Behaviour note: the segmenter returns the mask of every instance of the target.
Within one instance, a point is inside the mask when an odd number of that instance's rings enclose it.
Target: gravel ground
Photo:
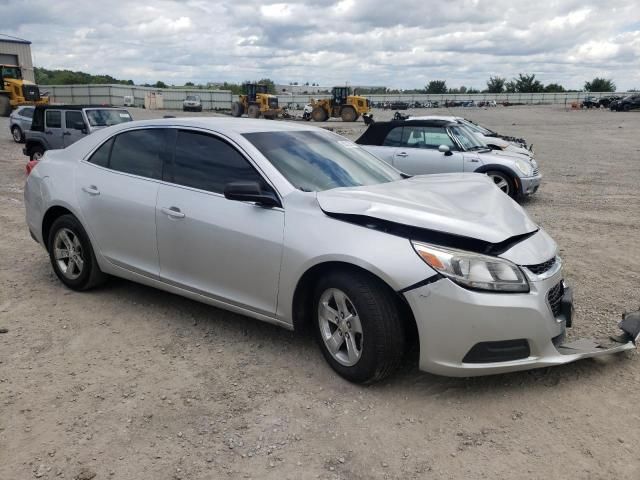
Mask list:
[[[22,195],[25,159],[8,134],[6,119],[0,119],[0,326],[10,330],[0,336],[0,478],[169,479],[253,478],[258,479],[398,479],[521,478],[640,479],[640,413],[637,407],[640,388],[640,363],[636,353],[600,360],[589,360],[557,368],[474,379],[448,379],[418,372],[415,363],[408,361],[396,376],[380,384],[364,388],[344,382],[328,368],[311,339],[260,322],[115,278],[102,289],[85,293],[67,291],[53,275],[45,252],[31,240],[25,227]],[[561,245],[568,281],[575,287],[576,321],[572,337],[613,333],[621,311],[640,306],[640,194],[640,115],[601,111],[565,111],[558,107],[500,107],[492,109],[457,109],[451,111],[534,143],[544,180],[540,191],[523,206]],[[327,122],[339,132],[354,139],[365,127]],[[132,110],[135,118],[162,113]],[[376,119],[390,112],[375,112]]]

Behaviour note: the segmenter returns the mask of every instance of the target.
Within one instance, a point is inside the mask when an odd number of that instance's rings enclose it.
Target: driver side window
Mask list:
[[[403,130],[402,143],[401,141],[402,146],[409,148],[436,149],[441,145],[446,145],[452,150],[457,150],[456,146],[444,128],[423,126],[405,126]]]

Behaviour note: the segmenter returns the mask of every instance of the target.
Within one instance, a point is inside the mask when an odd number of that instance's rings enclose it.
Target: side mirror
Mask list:
[[[446,156],[448,156],[452,155],[452,153],[447,145],[440,145],[438,148],[438,150]]]
[[[75,130],[79,130],[84,134],[88,133],[87,127],[86,126],[84,122],[75,122],[74,127]]]
[[[226,185],[224,191],[225,198],[232,200],[254,202],[265,207],[271,207],[280,206],[280,203],[277,197],[271,192],[264,192],[261,188],[258,182],[231,182]]]

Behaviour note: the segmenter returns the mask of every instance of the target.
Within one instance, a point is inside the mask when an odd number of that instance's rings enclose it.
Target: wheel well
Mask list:
[[[44,150],[46,150],[44,146],[40,141],[34,140],[27,140],[25,147],[28,153],[30,154],[33,148],[34,147],[38,146],[42,148]]]
[[[521,183],[518,176],[511,170],[507,167],[500,165],[485,165],[475,170],[475,173],[486,173],[489,171],[498,171],[503,173],[509,176],[509,177],[513,182],[515,186],[516,190],[516,194],[519,194],[521,187]]]
[[[54,206],[49,209],[45,214],[43,219],[42,230],[42,236],[43,242],[48,251],[48,240],[51,227],[56,219],[63,215],[69,214],[73,215],[72,212],[65,208],[60,206]]]
[[[313,296],[315,286],[320,278],[330,272],[340,271],[347,272],[355,272],[367,275],[375,279],[385,286],[396,298],[400,316],[405,322],[405,329],[407,336],[407,346],[415,347],[419,346],[416,322],[411,309],[403,296],[394,290],[382,279],[364,268],[345,262],[325,262],[312,267],[305,272],[298,282],[293,298],[292,315],[294,330],[305,332],[310,330],[313,313]]]

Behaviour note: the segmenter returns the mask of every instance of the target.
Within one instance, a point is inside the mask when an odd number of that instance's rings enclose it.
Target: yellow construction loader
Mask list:
[[[284,110],[278,106],[278,96],[269,94],[267,85],[254,83],[247,83],[243,85],[245,94],[239,96],[239,101],[232,103],[232,107],[231,112],[234,117],[239,117],[245,113],[250,118],[260,118],[261,116],[267,119],[274,119],[283,114]]]
[[[49,103],[49,98],[45,96],[41,96],[38,86],[29,81],[23,79],[22,73],[20,67],[13,65],[0,65],[0,117],[8,117],[13,109],[22,105],[40,105]]]
[[[332,90],[332,97],[328,99],[313,100],[311,104],[312,108],[311,117],[314,121],[319,122],[325,121],[329,118],[341,118],[346,122],[352,122],[357,121],[360,116],[365,117],[365,121],[369,118],[371,109],[369,101],[363,96],[352,95],[350,87],[334,87]]]

